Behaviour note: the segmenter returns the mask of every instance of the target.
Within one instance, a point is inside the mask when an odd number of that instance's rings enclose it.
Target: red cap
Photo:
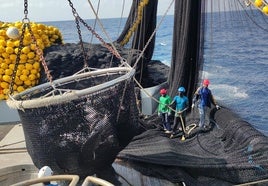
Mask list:
[[[165,89],[161,89],[160,92],[161,95],[165,95],[167,92],[167,90]]]
[[[210,83],[211,82],[207,79],[204,79],[203,84],[204,85],[208,86]]]

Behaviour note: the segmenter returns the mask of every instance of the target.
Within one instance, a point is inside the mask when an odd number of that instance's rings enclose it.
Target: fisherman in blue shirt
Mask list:
[[[193,97],[192,109],[193,108],[194,108],[196,102],[198,101],[198,106],[200,118],[199,125],[200,128],[206,128],[205,122],[206,120],[206,116],[209,108],[211,108],[211,103],[215,105],[218,110],[220,107],[216,102],[212,94],[210,89],[208,87],[210,83],[211,82],[207,79],[204,79],[203,84],[203,86],[198,88],[195,93]]]
[[[178,91],[178,95],[173,98],[173,100],[170,105],[172,105],[174,102],[176,105],[176,109],[174,119],[174,124],[172,136],[173,135],[175,134],[179,123],[180,119],[180,114],[182,117],[183,121],[183,122],[185,126],[185,122],[186,112],[184,112],[188,107],[189,106],[189,102],[188,98],[184,95],[185,93],[185,88],[183,87],[179,87]],[[182,126],[182,123],[181,124]]]

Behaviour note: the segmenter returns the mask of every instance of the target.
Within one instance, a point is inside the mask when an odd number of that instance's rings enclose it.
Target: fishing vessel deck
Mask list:
[[[34,164],[27,150],[25,140],[22,124],[17,122],[5,124],[0,123],[0,157],[1,161],[0,166],[0,185],[10,185],[27,180],[31,180],[36,179],[39,170]],[[115,160],[112,166],[115,172],[108,170],[104,174],[113,180],[121,185],[165,185],[172,186],[175,184],[169,181],[153,177],[146,176],[141,173],[130,167],[126,164],[119,160]],[[85,180],[80,180],[78,185],[84,181]]]

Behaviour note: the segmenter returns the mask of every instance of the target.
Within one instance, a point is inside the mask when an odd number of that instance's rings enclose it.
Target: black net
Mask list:
[[[139,130],[138,125],[138,113],[135,100],[134,85],[132,78],[125,80],[108,87],[80,97],[76,99],[46,106],[42,106],[35,108],[27,108],[18,111],[19,113],[25,134],[27,149],[35,165],[40,168],[46,165],[51,167],[57,174],[64,173],[83,175],[85,176],[90,175],[108,165],[112,164],[118,152],[124,148]],[[115,79],[121,75],[120,73],[113,74],[105,73],[101,76],[92,76],[81,79],[75,79],[58,85],[56,89],[71,89],[82,90],[85,88],[98,85]],[[38,91],[33,91],[21,98],[17,98],[18,101],[25,101],[43,96],[54,89],[50,86]]]
[[[159,165],[158,169],[162,170],[163,166],[174,173],[163,171],[155,171],[163,177],[170,179],[174,182],[183,180],[190,185],[194,183],[192,179],[200,183],[207,183],[209,177],[210,182],[225,183],[242,183],[264,179],[268,177],[268,141],[266,136],[256,130],[248,123],[240,119],[228,109],[223,108],[219,110],[211,109],[211,120],[209,128],[205,130],[201,130],[197,128],[193,130],[191,135],[184,141],[180,137],[172,139],[161,130],[159,118],[153,117],[143,122],[150,125],[154,124],[154,128],[148,130],[140,135],[136,136],[126,148],[120,152],[119,157],[134,162],[141,162],[147,164]],[[197,112],[194,111],[188,114],[186,122],[189,125],[196,122]],[[178,175],[178,173],[188,172],[188,177],[174,177],[172,179],[170,175]],[[205,177],[208,179],[202,180],[201,177]]]
[[[197,127],[191,127],[198,123],[199,117],[197,109],[187,114],[186,123],[191,132],[185,136],[187,140],[182,140],[182,133],[174,138],[164,133],[161,127],[160,118],[155,115],[138,120],[138,116],[133,81],[129,79],[103,89],[63,103],[19,111],[25,134],[27,147],[35,165],[39,168],[45,165],[49,166],[57,173],[64,173],[77,174],[85,176],[90,175],[96,171],[112,164],[116,157],[127,161],[120,162],[140,171],[144,174],[169,180],[175,183],[183,181],[188,185],[229,185],[259,180],[268,178],[268,141],[266,136],[256,130],[248,123],[242,120],[231,111],[225,108],[218,110],[214,108],[210,110],[210,126],[203,131]],[[168,88],[171,96],[175,95],[179,86],[184,86],[190,99],[199,81],[199,73],[202,69],[204,16],[202,17],[205,1],[188,0],[186,1],[175,1],[174,23],[171,66],[168,79]],[[144,16],[141,24],[134,35],[132,47],[141,51],[156,27],[156,17],[157,1],[150,1],[148,7],[144,9]],[[119,74],[87,78],[62,84],[56,88],[65,89],[82,89],[104,83],[120,76]],[[80,67],[71,60],[67,63],[57,64],[52,63],[52,74],[54,78],[61,78],[74,73],[82,67],[82,60],[78,59]],[[155,38],[153,37],[142,59],[136,69],[143,82],[148,65],[153,53]],[[139,0],[135,0],[133,4],[126,26],[119,37],[118,42],[122,41],[130,27],[133,23]],[[51,88],[46,88],[39,91],[30,92],[19,99],[24,100],[37,98],[50,92]],[[103,63],[94,53],[102,54],[107,53],[99,50],[91,52],[90,61],[92,66],[102,67]],[[119,65],[107,63],[103,68]],[[76,54],[76,50],[68,51],[68,55],[72,53]],[[147,130],[141,134],[140,126]],[[109,59],[115,57],[111,55],[104,57]],[[79,52],[75,57],[80,57]],[[132,60],[131,65],[137,60]],[[66,58],[66,54],[61,58]],[[56,59],[54,54],[52,58]]]
[[[137,20],[137,19],[141,18],[140,22],[137,27],[134,31],[131,40],[132,40],[131,44],[131,48],[140,51],[144,51],[142,57],[136,64],[136,79],[144,86],[146,86],[147,65],[150,62],[153,55],[155,44],[155,35],[151,38],[152,34],[156,28],[157,18],[157,14],[158,0],[148,1],[147,5],[143,7],[142,14],[143,15],[139,15],[138,11],[141,7],[140,3],[143,2],[140,0],[133,0],[129,15],[123,30],[122,31],[117,40],[118,43],[122,42],[127,35],[130,29]]]
[[[143,170],[144,174],[149,174],[161,178],[163,177],[174,182],[186,181],[186,185],[220,185],[231,185],[237,183],[243,183],[265,179],[268,177],[268,138],[258,131],[248,123],[244,121],[237,115],[227,109],[223,108],[219,110],[212,109],[210,113],[210,126],[205,130],[201,130],[197,127],[193,129],[185,141],[181,140],[182,135],[176,138],[170,139],[170,135],[165,134],[162,129],[160,118],[154,115],[141,121],[142,125],[147,127],[147,131],[135,137],[127,147],[120,152],[119,157],[133,163],[135,168],[142,164],[138,169]],[[169,87],[169,93],[172,97],[177,93],[178,86],[184,86],[186,89],[187,97],[191,98],[198,85],[199,79],[199,73],[202,69],[203,57],[203,42],[205,23],[205,16],[204,12],[207,1],[201,1],[190,0],[186,1],[175,1],[174,22],[172,52],[172,58],[168,81]],[[195,124],[199,121],[199,115],[197,109],[188,114],[186,122],[188,125]]]
[[[199,76],[199,72],[201,69],[201,65],[202,61],[199,56],[202,56],[202,51],[200,50],[202,42],[202,37],[201,20],[201,13],[203,10],[202,1],[189,0],[187,1],[175,1],[173,38],[172,51],[171,67],[168,80],[169,86],[169,94],[173,96],[176,95],[178,87],[184,86],[188,97],[192,96],[191,94],[195,91],[198,81]]]

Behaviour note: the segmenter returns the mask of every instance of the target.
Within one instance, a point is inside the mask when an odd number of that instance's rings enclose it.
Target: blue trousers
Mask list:
[[[207,121],[208,121],[207,114],[207,113],[209,109],[209,107],[205,106],[199,106],[201,105],[198,106],[200,118],[199,125],[199,127],[204,127]]]

